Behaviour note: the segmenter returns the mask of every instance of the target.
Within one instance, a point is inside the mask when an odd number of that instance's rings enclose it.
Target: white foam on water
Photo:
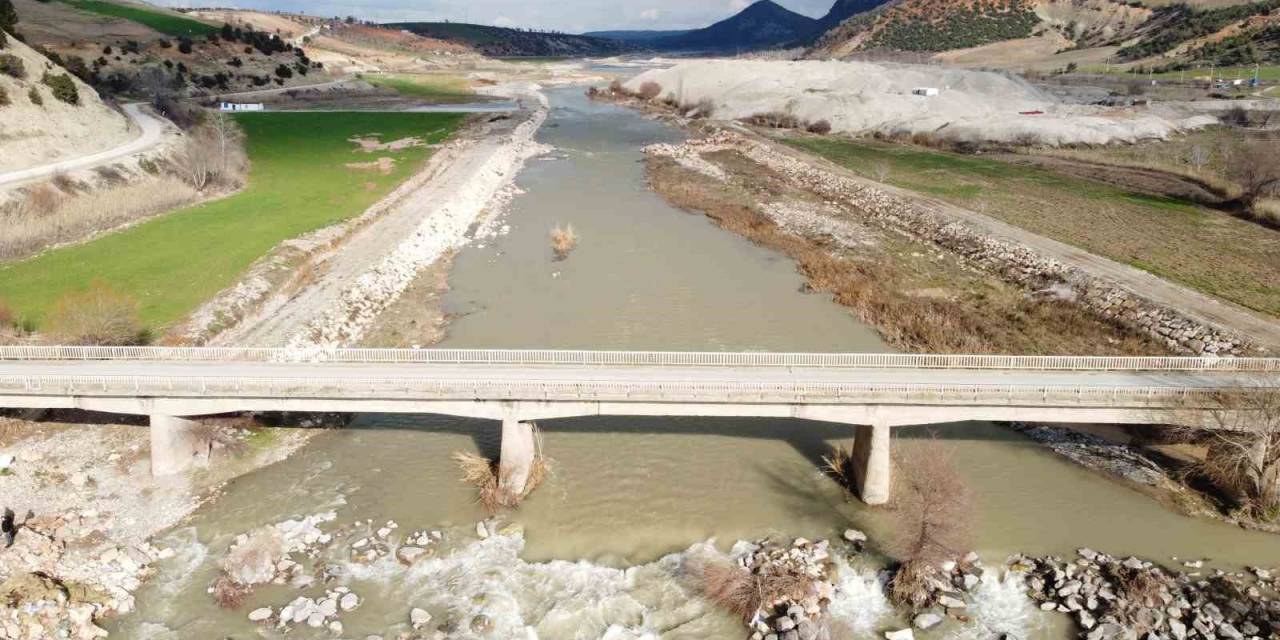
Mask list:
[[[972,603],[968,610],[973,622],[945,636],[950,640],[986,640],[1008,634],[1015,638],[1031,638],[1043,624],[1043,614],[1028,595],[1022,576],[1014,572],[1005,572],[1002,577],[998,571],[988,569],[984,573],[980,582],[972,592]]]
[[[649,640],[675,628],[695,634],[681,637],[715,637],[724,621],[717,616],[707,616],[707,606],[680,583],[680,569],[687,554],[702,553],[702,544],[649,564],[620,569],[582,561],[527,562],[520,558],[525,539],[518,531],[467,542],[447,552],[405,568],[390,555],[369,564],[342,562],[342,572],[352,588],[367,599],[392,599],[425,609],[432,615],[432,626],[452,622],[455,630],[450,638],[497,637],[516,640],[569,639]],[[488,620],[489,628],[485,633],[473,633],[471,626],[479,615]]]
[[[844,558],[836,557],[836,579],[835,590],[828,611],[834,627],[856,637],[874,637],[875,632],[894,611],[886,595],[884,579],[877,570],[851,567]]]

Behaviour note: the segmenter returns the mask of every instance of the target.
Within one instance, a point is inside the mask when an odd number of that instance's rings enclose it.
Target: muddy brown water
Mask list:
[[[543,422],[545,452],[556,462],[553,475],[520,510],[504,518],[524,530],[479,540],[474,524],[484,517],[448,456],[452,451],[497,451],[497,423],[432,416],[361,415],[351,428],[323,434],[291,459],[234,481],[221,498],[161,541],[179,551],[138,594],[138,611],[112,624],[113,635],[125,638],[284,638],[284,631],[247,622],[247,612],[259,607],[280,608],[299,595],[315,597],[340,584],[366,598],[358,610],[341,615],[343,634],[297,624],[287,636],[298,638],[366,637],[406,632],[409,608],[426,608],[450,638],[742,638],[741,624],[697,599],[678,567],[690,546],[711,539],[723,550],[737,540],[769,535],[837,538],[846,527],[864,528],[875,539],[885,532],[885,512],[850,501],[817,470],[825,447],[852,437],[847,426],[790,420],[754,419],[583,418]],[[539,138],[557,150],[531,164],[517,181],[523,191],[495,226],[509,231],[477,240],[457,257],[446,302],[456,317],[442,346],[634,349],[885,351],[875,334],[825,297],[804,293],[792,263],[666,204],[645,188],[641,148],[648,143],[679,140],[679,132],[620,108],[588,102],[576,88],[552,91],[553,113]],[[1068,554],[1081,546],[1160,560],[1207,557],[1229,566],[1280,563],[1278,538],[1173,514],[1132,490],[1093,474],[1000,426],[961,422],[932,430],[951,444],[975,495],[975,548],[992,564],[1015,552]],[[206,592],[233,537],[258,526],[329,510],[337,512],[336,529],[369,519],[308,564],[321,579],[311,586],[259,588],[238,610],[219,609]],[[1064,617],[1037,612],[1013,584],[992,579],[980,592],[973,622],[927,633],[928,638],[981,638],[1005,630],[1023,638],[1070,638]],[[844,570],[833,612],[837,638],[875,638],[902,623],[888,612],[875,577],[876,560],[860,559]],[[349,546],[390,519],[398,523],[394,538],[419,529],[440,529],[446,537],[435,558],[407,569],[389,558],[370,564],[349,561]],[[581,243],[565,261],[554,261],[548,235],[556,224],[573,224]],[[930,431],[904,428],[895,446],[910,447]]]

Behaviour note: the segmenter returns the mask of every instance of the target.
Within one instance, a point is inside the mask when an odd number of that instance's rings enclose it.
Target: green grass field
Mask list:
[[[471,102],[483,99],[476,95],[465,78],[458,76],[431,74],[368,74],[361,78],[375,86],[393,90],[405,96],[419,99],[438,104],[453,104]]]
[[[103,15],[126,19],[142,24],[155,30],[173,36],[205,36],[218,31],[218,27],[195,20],[157,11],[149,10],[141,6],[122,4],[100,0],[60,0],[65,3],[82,10]]]
[[[978,211],[1031,231],[1143,269],[1191,287],[1273,315],[1280,315],[1280,232],[1181,200],[1145,194],[1043,169],[967,155],[867,141],[838,140],[827,138],[794,138],[787,143],[829,159],[873,180],[884,172],[888,183]]]
[[[430,144],[442,141],[458,128],[465,116],[445,113],[272,113],[238,114],[236,118],[246,132],[252,165],[247,188],[233,196],[166,215],[132,228],[80,245],[53,250],[38,257],[0,267],[0,298],[19,316],[39,326],[46,312],[66,293],[86,289],[95,279],[138,299],[142,321],[157,330],[181,320],[203,302],[231,284],[254,262],[282,241],[354,217],[415,172],[431,153],[426,147],[414,147],[396,152],[363,152],[347,139],[377,133],[384,142],[415,136]],[[347,163],[366,163],[384,156],[397,160],[391,172],[348,168]]]

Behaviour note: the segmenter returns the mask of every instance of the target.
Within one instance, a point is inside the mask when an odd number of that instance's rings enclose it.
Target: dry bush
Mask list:
[[[832,125],[828,120],[822,119],[815,122],[811,123],[806,127],[807,131],[814,134],[823,135],[829,134],[832,130]]]
[[[1280,199],[1263,199],[1254,203],[1252,213],[1255,220],[1259,222],[1273,227],[1280,228]]]
[[[647,100],[652,100],[658,97],[662,92],[662,87],[658,83],[651,81],[642,84],[637,95],[641,98]]]
[[[241,606],[253,590],[251,586],[242,585],[224,573],[217,578],[212,587],[213,598],[222,609],[235,609]]]
[[[1231,155],[1231,171],[1242,191],[1242,199],[1252,211],[1259,201],[1267,197],[1280,195],[1280,140],[1251,140],[1241,145],[1237,151]]]
[[[756,126],[784,129],[794,129],[801,128],[801,123],[799,119],[789,113],[781,112],[769,112],[751,116],[745,119],[746,123]]]
[[[146,331],[139,319],[137,302],[131,297],[116,291],[99,281],[94,281],[87,290],[68,294],[59,299],[48,318],[48,331],[65,344],[88,345],[131,345],[145,342]]]
[[[851,493],[855,490],[854,481],[852,448],[848,448],[843,445],[838,445],[831,448],[828,452],[822,456],[823,470],[826,474]]]
[[[16,323],[16,317],[6,300],[0,299],[0,328],[14,326]]]
[[[555,256],[556,260],[564,260],[577,246],[579,239],[572,225],[567,225],[564,227],[557,225],[550,233],[551,243]]]
[[[872,168],[872,173],[877,181],[883,183],[887,182],[891,174],[891,167],[887,162],[881,161],[874,164]]]
[[[552,462],[540,454],[536,455],[530,469],[524,492],[518,495],[503,490],[500,475],[500,460],[490,459],[471,452],[455,452],[452,457],[462,471],[461,481],[476,488],[478,501],[487,512],[493,514],[504,508],[514,509],[544,481],[551,471]]]
[[[198,126],[191,130],[174,160],[177,175],[193,188],[201,192],[210,187],[234,187],[240,185],[248,168],[248,161],[243,148],[243,133],[232,119],[221,113],[210,116]]]
[[[1178,410],[1180,424],[1201,425],[1205,428],[1182,427],[1184,431],[1202,443],[1207,449],[1204,459],[1197,465],[1197,470],[1209,479],[1251,516],[1266,521],[1280,520],[1280,388],[1260,388],[1234,392],[1221,392],[1213,395],[1208,402],[1190,401]]]
[[[53,174],[51,181],[56,188],[67,194],[72,194],[82,186],[78,183],[66,173],[60,171]]]
[[[627,93],[621,80],[616,79],[611,81],[608,87],[609,92],[616,95],[622,95]]]
[[[0,261],[29,257],[50,246],[78,241],[108,230],[189,204],[196,198],[196,192],[183,181],[169,177],[147,179],[65,198],[47,184],[36,187],[16,211],[0,214],[0,223],[7,231],[0,235]]]
[[[940,563],[964,554],[969,543],[971,510],[969,490],[954,461],[954,452],[935,439],[930,439],[905,452],[895,464],[895,468],[901,470],[897,475],[896,502],[891,513],[892,533],[886,541],[886,550],[901,563],[890,584],[890,596],[897,604],[917,609],[926,605],[930,597],[927,581]]]
[[[43,217],[48,216],[55,212],[63,200],[63,194],[50,183],[41,183],[34,186],[28,191],[19,208],[19,214],[28,217]],[[10,231],[13,227],[6,226]],[[4,239],[8,240],[8,233]]]
[[[705,98],[691,105],[687,106],[682,109],[683,115],[693,119],[703,119],[712,117],[716,109],[715,104],[710,98]]]
[[[802,600],[810,590],[813,579],[805,575],[788,573],[778,574],[755,574],[740,566],[728,562],[709,559],[700,559],[689,563],[686,569],[705,599],[719,607],[735,614],[745,622],[750,622],[759,610],[781,599],[789,598]]]

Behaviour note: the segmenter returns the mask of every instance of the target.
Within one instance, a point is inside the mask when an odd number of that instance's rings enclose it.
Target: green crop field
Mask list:
[[[419,145],[398,151],[361,152],[349,138],[377,136],[383,143],[414,136],[429,144],[443,141],[461,125],[465,115],[444,113],[249,113],[235,116],[247,134],[247,146],[252,165],[247,188],[232,196],[176,212],[84,244],[57,249],[28,260],[0,267],[0,298],[20,317],[39,325],[47,311],[65,294],[86,289],[95,279],[138,299],[142,321],[157,330],[181,320],[203,302],[233,283],[252,264],[280,242],[356,216],[414,173],[430,154],[429,149]],[[390,172],[348,167],[351,163],[367,163],[385,157],[396,159]]]
[[[473,102],[484,99],[475,94],[466,79],[459,76],[432,74],[370,74],[362,76],[362,79],[376,86],[393,90],[405,96],[440,104],[451,104]]]
[[[974,156],[876,142],[805,137],[786,140],[789,144],[829,159],[861,175],[924,194],[980,212],[1044,236],[1065,242],[1266,313],[1280,316],[1280,232],[1190,202],[1146,194],[1043,169]]]
[[[141,6],[94,0],[60,0],[80,10],[129,20],[142,24],[155,30],[173,36],[205,36],[218,31],[219,27],[202,22],[158,11],[153,11]]]

